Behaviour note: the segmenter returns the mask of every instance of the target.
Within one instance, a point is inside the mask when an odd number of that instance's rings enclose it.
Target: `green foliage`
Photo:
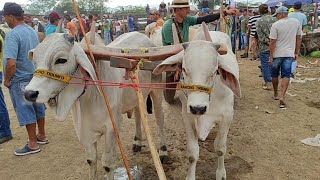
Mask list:
[[[311,53],[310,56],[314,58],[320,58],[320,51],[315,51]]]
[[[58,13],[62,13],[67,10],[69,14],[74,14],[73,3],[72,5],[72,0],[59,0],[61,1],[53,0],[29,0],[30,4],[26,6],[26,10],[28,13],[35,14],[45,14],[53,10],[57,11]],[[104,2],[108,2],[108,0],[78,0],[76,1],[78,6],[78,7],[81,14],[100,14],[100,12],[106,11],[106,7],[104,6]]]

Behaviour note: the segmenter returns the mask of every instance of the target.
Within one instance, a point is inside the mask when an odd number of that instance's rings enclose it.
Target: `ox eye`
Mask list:
[[[55,61],[55,64],[63,64],[67,62],[67,59],[59,58]]]

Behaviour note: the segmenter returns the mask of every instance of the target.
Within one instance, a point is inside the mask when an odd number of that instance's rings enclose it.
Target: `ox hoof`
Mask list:
[[[170,160],[169,156],[165,155],[161,155],[163,156],[160,156],[160,160],[162,164],[170,164]]]
[[[132,148],[133,152],[140,152],[142,148],[143,147],[135,144],[134,143]]]

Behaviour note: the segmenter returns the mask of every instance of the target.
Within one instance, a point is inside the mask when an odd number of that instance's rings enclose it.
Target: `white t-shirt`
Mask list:
[[[296,36],[300,35],[301,37],[302,31],[302,27],[297,19],[289,18],[284,18],[279,20],[272,25],[270,33],[269,38],[272,39],[276,40],[276,46],[273,58],[282,57],[294,57],[296,42]]]

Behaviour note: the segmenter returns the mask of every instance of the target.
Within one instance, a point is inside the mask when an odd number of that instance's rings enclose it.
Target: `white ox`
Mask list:
[[[231,43],[230,39],[225,33],[217,32],[209,32],[205,25],[205,30],[206,38],[203,32],[199,32],[196,36],[194,40],[187,44],[183,44],[185,49],[184,51],[174,56],[168,58],[159,65],[154,71],[155,75],[167,71],[174,71],[182,64],[183,79],[181,80],[183,84],[201,85],[214,88],[210,95],[204,92],[180,92],[179,97],[182,103],[182,115],[187,137],[187,144],[188,158],[190,162],[186,180],[195,180],[196,165],[199,157],[199,150],[198,139],[204,141],[207,137],[211,129],[217,124],[218,126],[218,133],[214,142],[214,147],[218,157],[218,167],[216,173],[216,179],[221,180],[226,179],[226,172],[224,164],[224,156],[226,153],[226,144],[228,131],[234,115],[234,95],[240,96],[239,74],[239,70],[236,58],[231,49]],[[228,50],[225,55],[220,55],[217,50],[222,44],[227,45]],[[210,35],[214,42],[204,41],[205,39],[210,40]]]
[[[97,179],[97,141],[101,136],[105,135],[105,148],[101,160],[106,172],[105,179],[113,179],[113,171],[115,167],[114,161],[116,157],[116,141],[105,103],[102,96],[97,87],[93,86],[68,84],[44,77],[39,77],[35,76],[26,88],[25,96],[27,100],[40,103],[48,103],[54,110],[55,115],[58,120],[64,120],[67,116],[68,112],[71,110],[77,135],[81,144],[85,147],[88,162],[90,166],[90,179]],[[74,42],[74,39],[63,34],[55,33],[47,38],[33,50],[29,54],[30,58],[35,62],[37,69],[51,70],[57,73],[71,75],[78,77],[89,77],[94,80],[97,80],[94,69],[85,53],[78,43]],[[107,87],[106,90],[118,126],[122,119],[121,114],[125,113],[133,109],[135,110],[136,122],[136,133],[135,138],[136,142],[133,147],[134,152],[141,150],[141,137],[142,139],[140,116],[137,104],[138,100],[133,89],[123,89],[112,87]],[[135,32],[124,34],[108,46],[132,48],[149,47],[154,47],[154,44],[150,41],[148,37],[140,33]],[[154,102],[155,114],[160,131],[161,142],[160,142],[162,158],[166,158],[166,153],[165,138],[163,130],[163,122],[164,118],[161,106],[162,100],[162,92],[151,91],[145,88],[143,91],[144,96],[150,93]],[[123,77],[125,73],[125,69],[111,68],[109,62],[105,61],[98,61],[97,65],[103,81],[120,82],[124,82]],[[151,72],[145,71],[140,71],[140,83],[151,83]],[[85,81],[80,79],[72,79],[71,82],[76,83],[85,83]]]

